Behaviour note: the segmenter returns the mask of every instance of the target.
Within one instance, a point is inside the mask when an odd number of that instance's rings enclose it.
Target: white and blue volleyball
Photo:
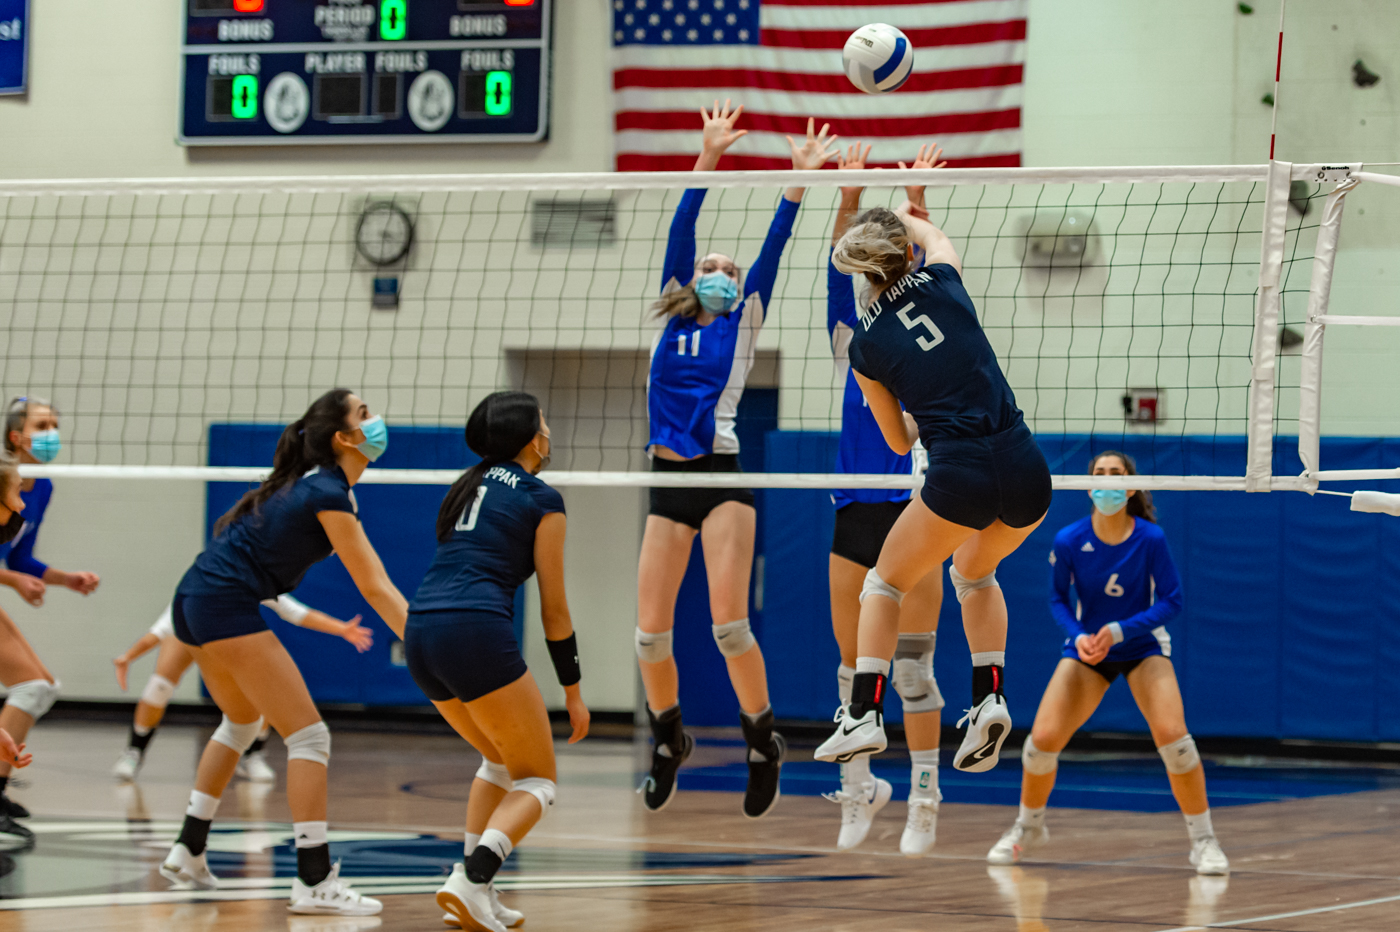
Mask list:
[[[846,41],[843,52],[844,67],[847,77],[858,89],[871,94],[886,93],[898,89],[907,79],[912,71],[914,57],[912,44],[901,30],[886,24],[876,23],[858,28]]]

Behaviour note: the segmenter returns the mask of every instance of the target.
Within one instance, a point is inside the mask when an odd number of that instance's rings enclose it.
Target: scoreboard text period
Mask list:
[[[552,0],[183,0],[185,7],[180,143],[191,145],[307,143],[542,141],[547,135]]]

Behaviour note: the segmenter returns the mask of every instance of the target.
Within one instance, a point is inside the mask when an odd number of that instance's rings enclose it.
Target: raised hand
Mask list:
[[[870,144],[865,145],[862,153],[862,145],[858,142],[849,146],[844,156],[838,151],[837,156],[838,168],[842,170],[864,169],[872,148]],[[840,191],[843,198],[854,197],[858,198],[864,187],[842,187]]]
[[[933,143],[921,146],[917,155],[912,165],[907,165],[902,160],[898,164],[901,169],[909,168],[920,169],[939,168],[946,167],[947,161],[941,159],[942,149]],[[925,187],[921,185],[906,187],[906,195],[910,204],[921,212],[923,208]],[[927,220],[927,213],[923,211],[922,218]]]
[[[801,146],[790,136],[786,136],[792,151],[793,170],[819,170],[823,164],[838,153],[839,149],[835,147],[829,148],[839,137],[835,135],[828,137],[829,124],[824,123],[819,133],[814,133],[814,119],[809,117],[806,138]]]
[[[743,105],[731,110],[731,101],[726,99],[722,109],[716,99],[712,110],[707,112],[703,106],[699,111],[703,121],[702,142],[702,151],[717,158],[737,140],[747,134],[747,130],[735,130],[734,126],[743,111]]]

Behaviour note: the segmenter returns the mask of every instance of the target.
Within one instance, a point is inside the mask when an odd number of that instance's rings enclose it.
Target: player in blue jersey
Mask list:
[[[697,533],[703,546],[714,635],[738,698],[750,772],[742,810],[753,819],[768,813],[777,801],[785,742],[774,730],[763,656],[749,628],[748,603],[756,521],[753,492],[737,488],[652,488],[639,561],[636,645],[654,741],[652,764],[642,789],[645,806],[655,812],[674,798],[677,771],[693,747],[693,738],[683,730],[672,638],[675,604]],[[805,189],[789,187],[783,195],[762,248],[751,269],[743,276],[730,256],[713,252],[696,261],[695,225],[706,191],[692,188],[683,194],[671,227],[662,276],[662,296],[652,309],[660,325],[652,349],[648,382],[649,450],[654,472],[738,473],[739,444],[733,422],[753,359],[756,340],[770,306],[780,259]],[[727,100],[723,109],[703,110],[703,147],[694,170],[715,170],[723,152],[747,131],[733,129],[743,107],[731,112]],[[793,169],[815,170],[834,154],[825,124],[818,135],[811,120],[803,144],[790,139]]]
[[[22,479],[18,470],[18,461],[12,454],[0,450],[0,545],[7,545],[21,532],[23,525],[23,512],[27,507],[21,492]],[[32,755],[25,753],[23,744],[18,742],[4,729],[0,727],[0,759],[16,767],[26,767],[32,760]],[[14,627],[4,612],[0,610],[0,670],[18,646],[9,639],[9,631]],[[30,831],[17,823],[7,814],[0,814],[0,836],[7,836],[7,840],[25,841],[33,837]],[[13,831],[16,826],[21,831]]]
[[[0,569],[0,583],[14,588],[25,601],[34,606],[42,605],[49,586],[65,587],[86,596],[96,590],[101,580],[92,572],[67,572],[41,562],[34,554],[37,536],[53,494],[52,481],[46,478],[22,479],[21,495],[25,503],[22,526],[13,540],[0,546],[5,568]],[[22,743],[31,727],[50,709],[59,696],[60,683],[42,662],[12,620],[0,612],[0,678],[11,691],[0,714],[0,726]],[[22,397],[11,400],[6,412],[4,446],[21,464],[42,464],[51,462],[61,450],[58,413],[51,403],[39,397]],[[0,759],[0,815],[22,819],[30,814],[24,807],[8,798],[7,787],[11,766]],[[8,827],[21,836],[29,830],[14,822]]]
[[[259,603],[295,589],[312,565],[336,553],[364,598],[396,634],[402,636],[408,603],[390,580],[360,524],[352,487],[387,446],[387,428],[359,397],[347,389],[334,389],[319,397],[302,417],[285,428],[274,451],[272,473],[259,487],[245,494],[215,525],[214,536],[179,583],[171,606],[174,631],[198,662],[206,688],[223,713],[223,720],[203,752],[180,835],[159,870],[169,880],[209,890],[218,887],[205,859],[210,823],[241,756],[258,736],[265,720],[282,736],[287,749],[287,794],[293,822],[297,861],[289,908],[294,914],[377,915],[383,905],[350,889],[331,864],[327,838],[326,803],[330,735],[294,662],[262,616]]]
[[[937,772],[943,701],[933,674],[933,659],[942,593],[942,566],[929,573],[910,591],[900,609],[898,642],[893,665],[893,682],[903,704],[905,733],[911,756],[911,779],[906,824],[900,844],[902,854],[918,857],[928,852],[934,844],[940,795]],[[851,489],[832,492],[836,513],[829,574],[833,627],[841,655],[838,679],[842,716],[850,697],[856,659],[861,587],[867,572],[874,567],[886,536],[912,497],[908,489]],[[886,443],[850,368],[848,348],[858,324],[852,279],[827,262],[827,326],[838,371],[844,382],[841,429],[836,466],[837,473],[910,475],[914,468],[912,454],[896,454]],[[867,835],[874,815],[892,798],[892,784],[870,774],[870,754],[864,752],[841,764],[841,789],[830,797],[842,805],[842,822],[837,848],[844,851],[860,844]],[[833,230],[833,248],[859,209],[861,187],[843,187]],[[863,169],[871,147],[856,143],[838,163],[841,170]],[[937,147],[921,148],[913,168],[941,167]],[[907,188],[911,202],[923,203],[923,187]]]
[[[1192,846],[1189,862],[1203,875],[1225,874],[1230,866],[1213,832],[1202,762],[1186,726],[1182,698],[1170,657],[1171,641],[1164,625],[1180,613],[1183,601],[1180,581],[1165,536],[1157,524],[1150,491],[1099,489],[1091,491],[1092,513],[1057,533],[1052,554],[1050,611],[1065,634],[1063,656],[1044,694],[1022,753],[1023,775],[1019,817],[987,855],[992,864],[1013,864],[1048,840],[1044,814],[1056,777],[1059,753],[1093,713],[1115,679],[1124,675],[1167,769],[1172,791],[1185,817]],[[1135,464],[1127,454],[1107,450],[1090,461],[1091,475],[1116,476],[1137,475]],[[1077,598],[1077,606],[1071,601],[1071,586]]]
[[[834,734],[815,751],[818,760],[841,760],[886,748],[882,709],[889,664],[897,649],[900,603],[919,581],[952,555],[950,576],[960,603],[973,666],[973,703],[963,721],[970,725],[952,763],[962,771],[983,771],[993,767],[1012,723],[1002,694],[1007,613],[994,570],[1044,518],[1052,496],[1049,468],[1024,420],[962,281],[960,255],[921,206],[906,200],[897,212],[875,207],[856,218],[836,246],[831,261],[842,272],[862,275],[868,289],[858,304],[858,324],[849,351],[855,377],[888,444],[897,453],[907,452],[918,438],[928,451],[929,463],[920,494],[895,522],[862,589],[857,662],[850,707]]]
[[[549,809],[555,799],[557,770],[547,709],[514,634],[515,595],[532,574],[536,577],[546,642],[564,695],[573,730],[570,744],[586,736],[590,716],[581,696],[577,645],[565,593],[563,563],[566,522],[563,497],[536,476],[550,459],[549,429],[535,396],[518,390],[490,394],[472,411],[465,428],[467,446],[482,459],[455,482],[442,502],[436,524],[437,552],[410,606],[404,653],[410,673],[449,724],[482,754],[483,761],[472,782],[467,807],[464,857],[436,896],[446,922],[470,929],[500,932],[523,921],[525,916],[500,904],[492,880],[504,860]]]

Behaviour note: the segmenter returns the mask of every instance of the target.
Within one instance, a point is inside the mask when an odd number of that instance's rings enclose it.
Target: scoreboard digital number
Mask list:
[[[552,0],[184,0],[185,10],[180,143],[187,145],[238,145],[409,142],[541,141],[547,137]]]

